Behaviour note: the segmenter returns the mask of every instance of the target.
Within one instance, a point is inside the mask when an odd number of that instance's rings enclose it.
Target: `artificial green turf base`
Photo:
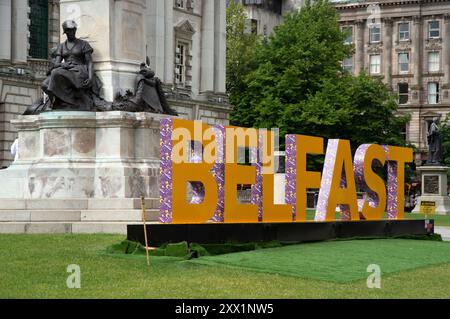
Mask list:
[[[309,243],[297,244],[276,242],[262,243],[248,243],[244,244],[232,243],[221,245],[204,245],[181,243],[164,245],[150,252],[152,256],[178,257],[182,259],[192,259],[193,263],[213,266],[218,265],[246,270],[292,276],[308,279],[322,280],[343,283],[368,278],[367,267],[372,264],[380,265],[382,273],[391,273],[450,262],[450,243],[442,242],[439,235],[431,236],[406,236],[406,239],[366,239],[340,240],[317,243]],[[140,255],[145,255],[145,248],[138,243],[125,240],[119,244],[111,246],[106,250],[108,254],[129,258],[135,258]]]
[[[156,256],[179,257],[187,259],[196,258],[207,256],[225,254],[269,248],[281,247],[294,244],[299,244],[299,242],[286,242],[270,241],[272,242],[250,243],[238,243],[216,244],[203,244],[201,245],[194,243],[189,244],[185,242],[165,244],[149,251],[151,256]],[[125,240],[120,243],[109,246],[106,250],[106,254],[130,256],[146,255],[145,247],[139,243],[127,240]]]
[[[106,248],[106,254],[116,255],[131,256],[145,255],[146,253],[145,247],[139,243],[127,240],[123,240],[121,243],[112,245]],[[149,255],[153,256],[182,257],[183,258],[187,257],[189,251],[187,242],[182,242],[180,243],[170,244],[166,244],[156,249],[149,250]]]
[[[154,256],[158,256],[177,257],[187,259],[197,258],[207,256],[211,256],[264,249],[284,247],[285,246],[302,244],[302,242],[291,242],[271,241],[269,242],[253,242],[245,243],[233,242],[222,244],[202,244],[182,242],[178,243],[168,243],[156,248],[149,250],[149,255]],[[146,254],[146,249],[141,243],[125,240],[120,243],[109,246],[106,250],[106,254],[128,256],[132,257]],[[442,241],[441,235],[437,234],[429,234],[427,235],[403,235],[390,238],[393,239],[409,239],[435,241]],[[345,239],[337,239],[334,241],[349,240],[353,240],[384,239],[384,237],[367,238],[360,238],[356,237]]]
[[[268,249],[214,256],[207,256],[190,261],[198,264],[211,265],[219,265],[249,270],[293,276],[310,279],[322,280],[343,283],[368,278],[367,267],[372,264],[379,265],[383,274],[391,273],[450,262],[450,243],[444,242],[400,239],[377,239],[373,240],[339,241],[305,244]]]

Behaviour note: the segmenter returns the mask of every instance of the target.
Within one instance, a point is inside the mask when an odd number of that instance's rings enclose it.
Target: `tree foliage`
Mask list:
[[[340,29],[337,11],[326,0],[316,0],[313,4],[307,1],[302,9],[286,16],[282,25],[278,26],[268,40],[257,44],[255,52],[252,56],[255,62],[248,62],[249,67],[241,73],[242,81],[236,89],[230,91],[231,99],[234,108],[231,118],[232,124],[242,126],[265,127],[279,127],[281,134],[292,133],[322,136],[328,138],[343,138],[351,140],[354,147],[364,143],[375,143],[397,145],[405,145],[404,136],[401,134],[409,116],[394,116],[397,111],[396,97],[392,95],[388,87],[384,85],[380,79],[371,77],[363,73],[354,77],[342,71],[342,60],[352,52],[353,48],[343,43],[346,36]]]
[[[251,70],[255,69],[256,61],[254,58],[256,47],[260,39],[257,35],[250,32],[248,32],[246,23],[247,18],[243,4],[233,2],[231,0],[227,8],[227,23],[226,27],[227,37],[227,54],[226,75],[227,73],[226,83],[227,91],[230,95],[230,101],[233,106],[238,102],[234,99],[239,95],[239,92],[245,91],[244,78]]]
[[[446,166],[450,166],[450,114],[447,114],[444,120],[444,122],[443,120],[439,126],[440,126],[440,130],[442,142],[442,159],[444,163]],[[450,170],[447,174],[450,181]]]

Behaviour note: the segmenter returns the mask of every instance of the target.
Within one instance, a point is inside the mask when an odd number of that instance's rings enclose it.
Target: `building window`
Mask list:
[[[377,43],[381,41],[381,29],[379,25],[375,25],[369,29],[370,37],[370,43]]]
[[[440,68],[440,59],[439,52],[429,52],[428,55],[428,71],[431,72],[439,72]]]
[[[175,0],[175,7],[180,9],[189,10],[193,10],[194,4],[194,0]]]
[[[409,53],[399,53],[398,57],[399,65],[399,73],[404,74],[409,72]]]
[[[353,71],[353,57],[351,56],[352,57],[348,57],[343,60],[343,67],[344,71],[349,72],[347,73],[352,73]]]
[[[435,82],[432,82],[428,83],[428,103],[431,104],[437,104],[439,101],[439,83]]]
[[[380,74],[381,55],[371,55],[370,58],[370,70],[369,68],[370,74]]]
[[[30,0],[30,27],[29,29],[30,33],[30,37],[29,41],[30,45],[29,50],[29,54],[32,58],[41,59],[48,59],[48,0]]]
[[[246,33],[249,34],[257,34],[258,30],[258,20],[256,19],[247,19],[246,24]]]
[[[342,31],[346,36],[346,37],[344,41],[345,44],[352,44],[353,42],[353,27],[351,26],[345,26],[347,27],[342,27]]]
[[[408,83],[398,83],[399,105],[400,104],[407,104],[409,99],[409,87]]]
[[[409,40],[409,23],[400,23],[399,26],[399,39],[400,41],[404,41]]]
[[[408,124],[406,124],[401,130],[401,134],[403,137],[403,139],[406,143],[408,139],[408,133],[407,135],[408,129]]]
[[[183,88],[192,88],[192,57],[191,53],[192,45],[192,40],[193,36],[196,32],[189,20],[184,20],[179,23],[174,29],[175,46],[174,51],[174,83],[176,87]]]
[[[176,47],[175,62],[175,81],[177,85],[185,86],[186,82],[186,60],[187,56],[188,44],[182,42],[178,42]]]
[[[440,36],[440,34],[439,21],[429,21],[428,24],[428,37],[431,38],[439,38]]]
[[[185,7],[185,0],[175,0],[175,6],[178,8],[184,9]]]

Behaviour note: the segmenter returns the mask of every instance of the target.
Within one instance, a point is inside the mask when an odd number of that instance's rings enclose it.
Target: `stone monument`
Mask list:
[[[441,215],[450,214],[450,198],[448,195],[448,188],[447,173],[449,168],[442,163],[442,138],[438,124],[438,118],[434,118],[430,126],[427,136],[429,148],[428,159],[425,165],[417,168],[417,170],[420,174],[422,187],[421,191],[421,195],[418,199],[416,206],[413,211],[413,213],[420,213],[421,202],[435,202],[435,213]]]
[[[159,201],[160,119],[178,114],[168,105],[161,87],[161,82],[147,64],[143,63],[139,71],[135,71],[136,83],[136,92],[123,100],[108,103],[99,96],[100,82],[92,67],[91,53],[93,49],[88,42],[75,37],[77,26],[74,21],[64,21],[63,28],[68,40],[59,45],[54,54],[53,64],[41,88],[48,96],[35,102],[20,118],[11,121],[18,129],[18,158],[9,168],[0,171],[0,223],[0,232],[41,232],[76,233],[89,232],[126,233],[126,224],[141,221],[140,197],[146,198],[147,220],[157,220]]]

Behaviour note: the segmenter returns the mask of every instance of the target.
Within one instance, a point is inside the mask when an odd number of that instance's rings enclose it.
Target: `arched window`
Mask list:
[[[175,83],[177,87],[188,88],[192,88],[192,46],[193,36],[195,32],[194,28],[188,20],[185,20],[175,27],[175,36],[176,40],[175,53]]]
[[[30,17],[30,37],[29,41],[30,45],[29,54],[32,58],[41,59],[48,59],[48,0],[29,0],[30,10],[31,8]]]

